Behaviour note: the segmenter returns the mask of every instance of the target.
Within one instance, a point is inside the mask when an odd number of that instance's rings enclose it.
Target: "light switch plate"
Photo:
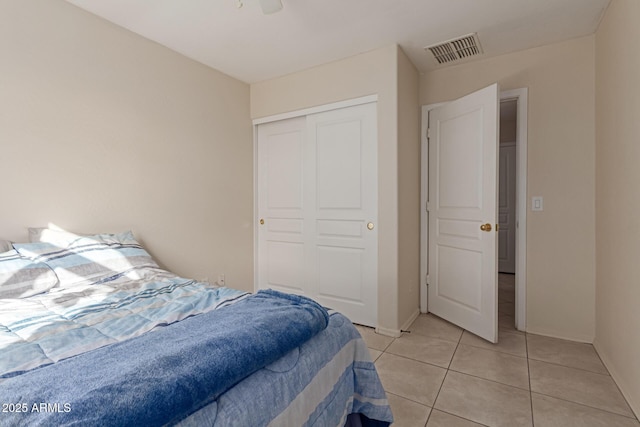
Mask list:
[[[531,210],[534,211],[543,211],[543,197],[541,196],[536,196],[532,197],[532,205]]]

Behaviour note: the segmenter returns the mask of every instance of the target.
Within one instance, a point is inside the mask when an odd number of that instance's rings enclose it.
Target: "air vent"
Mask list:
[[[448,63],[477,55],[483,53],[476,33],[468,35],[431,46],[425,47],[425,50],[429,50],[433,55],[436,61],[440,64]]]

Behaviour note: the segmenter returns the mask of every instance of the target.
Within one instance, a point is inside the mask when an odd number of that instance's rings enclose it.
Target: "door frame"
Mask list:
[[[515,280],[516,312],[516,328],[521,331],[526,331],[526,219],[528,202],[527,187],[527,109],[528,88],[520,88],[512,90],[502,91],[500,95],[500,101],[517,100],[516,161],[516,274]],[[429,111],[447,103],[441,102],[422,106],[421,129],[421,216],[420,245],[421,249],[420,264],[420,313],[428,313],[427,275],[428,271],[428,214],[426,209],[428,192],[428,153],[427,132]]]

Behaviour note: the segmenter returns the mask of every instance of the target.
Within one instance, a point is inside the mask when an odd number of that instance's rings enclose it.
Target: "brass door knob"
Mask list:
[[[492,229],[491,223],[481,224],[480,229],[483,231],[490,232]]]
[[[369,230],[373,230],[374,226],[375,225],[371,222],[370,221],[367,225],[367,229]]]
[[[264,225],[264,221],[265,223],[264,219],[261,218],[259,221],[260,225]]]

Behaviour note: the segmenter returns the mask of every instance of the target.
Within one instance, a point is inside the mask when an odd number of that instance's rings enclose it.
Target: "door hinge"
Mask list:
[[[426,284],[429,285],[430,279],[429,275],[427,273],[426,278]]]
[[[426,204],[426,210],[428,213],[431,209],[431,205],[429,201],[427,201]]]
[[[426,135],[427,139],[430,139],[431,134],[430,129],[431,128],[427,128]]]

